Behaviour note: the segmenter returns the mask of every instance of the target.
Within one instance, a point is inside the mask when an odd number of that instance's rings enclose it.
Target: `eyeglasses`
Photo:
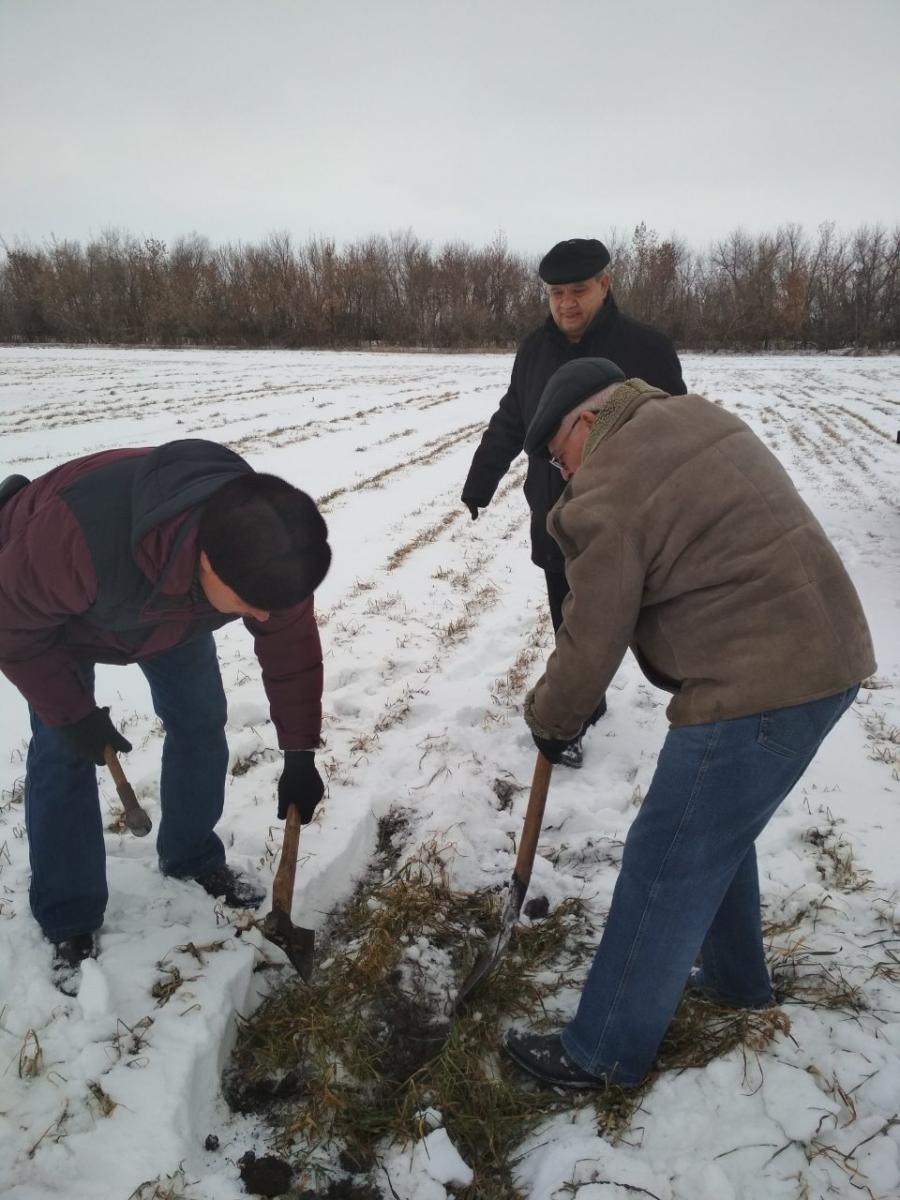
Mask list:
[[[575,421],[571,424],[565,436],[559,445],[557,453],[561,451],[570,437],[578,423],[579,418],[577,416]],[[555,456],[550,456],[550,464],[561,472],[565,470],[564,464]]]

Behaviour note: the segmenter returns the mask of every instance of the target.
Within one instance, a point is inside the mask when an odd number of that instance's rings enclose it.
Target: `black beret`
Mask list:
[[[583,280],[599,274],[610,263],[610,255],[604,244],[596,239],[573,238],[558,243],[544,256],[539,265],[539,276],[547,284],[560,284]]]
[[[585,400],[616,382],[624,381],[626,377],[619,367],[609,360],[601,358],[579,358],[565,364],[555,371],[546,384],[525,437],[524,446],[526,454],[547,457],[547,446],[565,416]]]

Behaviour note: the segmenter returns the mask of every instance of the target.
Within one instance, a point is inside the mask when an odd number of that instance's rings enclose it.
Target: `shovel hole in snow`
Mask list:
[[[540,1119],[572,1103],[534,1088],[503,1061],[498,1050],[503,1030],[514,1020],[536,1020],[558,990],[571,985],[577,964],[585,959],[585,945],[593,939],[585,904],[568,900],[543,920],[521,926],[505,956],[478,994],[478,1003],[452,1021],[448,1018],[459,984],[498,927],[504,896],[488,889],[470,894],[454,890],[436,842],[410,852],[403,844],[410,823],[401,811],[384,820],[371,870],[347,904],[332,914],[320,943],[316,972],[309,986],[286,974],[252,1018],[243,1022],[224,1080],[226,1097],[234,1109],[260,1114],[271,1131],[272,1149],[292,1161],[296,1188],[319,1188],[311,1194],[365,1196],[365,1191],[327,1191],[328,1187],[384,1188],[380,1162],[391,1144],[413,1144],[431,1130],[422,1114],[438,1111],[453,1143],[476,1174],[472,1185],[455,1194],[481,1200],[515,1196],[510,1162],[514,1148]]]

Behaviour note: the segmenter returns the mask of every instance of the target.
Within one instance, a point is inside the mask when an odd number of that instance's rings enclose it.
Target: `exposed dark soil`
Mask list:
[[[541,895],[528,900],[523,907],[523,914],[532,920],[537,920],[546,918],[549,913],[549,902],[547,896]]]
[[[237,1065],[233,1063],[224,1071],[222,1080],[224,1097],[232,1110],[243,1113],[267,1111],[274,1103],[303,1095],[307,1088],[307,1076],[301,1066],[272,1076],[245,1077]]]
[[[402,1085],[440,1051],[447,1038],[449,1024],[435,1022],[432,1013],[417,999],[401,991],[399,987],[399,971],[388,979],[388,986],[376,1002],[372,1012],[373,1035],[381,1045],[378,1057],[378,1071],[389,1084]]]
[[[379,819],[377,829],[376,854],[384,867],[393,867],[398,861],[403,849],[405,837],[409,830],[410,824],[408,816],[400,809],[392,808],[387,814]]]
[[[352,1181],[336,1181],[329,1185],[327,1191],[319,1191],[305,1190],[297,1195],[296,1200],[383,1200],[383,1194],[377,1189],[367,1184],[359,1184]]]

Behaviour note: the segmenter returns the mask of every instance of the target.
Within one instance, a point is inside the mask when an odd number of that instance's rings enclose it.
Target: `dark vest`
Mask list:
[[[143,456],[129,456],[96,468],[78,479],[61,493],[81,528],[92,560],[98,589],[94,604],[78,618],[95,628],[113,633],[128,648],[137,649],[168,612],[187,614],[195,603],[206,602],[197,582],[195,591],[178,597],[161,594],[161,583],[148,579],[134,558],[132,544],[134,489],[135,477],[145,460]],[[192,621],[186,639],[218,628],[234,619],[231,615],[213,611]],[[172,558],[195,529],[199,516],[199,508],[193,508],[185,519],[177,533],[171,552]]]

